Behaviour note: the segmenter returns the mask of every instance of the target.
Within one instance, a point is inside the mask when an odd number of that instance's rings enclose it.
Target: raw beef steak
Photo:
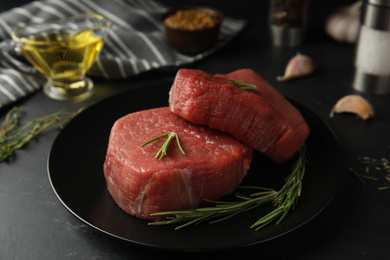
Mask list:
[[[192,122],[205,125],[229,133],[246,145],[263,153],[279,164],[283,164],[290,159],[303,143],[310,131],[308,126],[298,110],[290,103],[275,89],[268,84],[260,75],[249,69],[241,69],[225,75],[212,75],[199,70],[189,69],[179,69],[170,92],[169,102],[171,111],[180,116]],[[255,85],[257,89],[251,90],[243,90],[238,84],[232,83],[229,79]]]
[[[111,131],[104,167],[104,173],[109,191],[116,203],[126,212],[139,218],[159,221],[166,217],[153,217],[149,215],[156,212],[194,208],[202,205],[203,199],[216,200],[232,192],[235,187],[240,183],[250,166],[253,150],[243,145],[230,135],[207,127],[194,124],[170,112],[169,107],[162,107],[133,113],[123,117],[116,121]],[[160,160],[154,158],[166,138],[153,142],[141,148],[142,144],[157,136],[169,132],[177,133],[185,155],[181,152],[174,138],[167,150],[167,155]]]

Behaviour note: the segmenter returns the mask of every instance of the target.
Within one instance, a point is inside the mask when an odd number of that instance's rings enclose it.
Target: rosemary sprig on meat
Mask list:
[[[248,196],[237,193],[236,196],[240,201],[207,201],[215,205],[208,207],[185,210],[161,212],[150,214],[154,216],[167,216],[167,220],[159,222],[150,222],[149,225],[181,224],[175,228],[176,230],[190,225],[208,221],[212,224],[226,220],[240,213],[245,212],[269,203],[273,203],[274,209],[254,223],[250,228],[258,230],[266,226],[271,223],[276,221],[276,225],[285,219],[289,212],[294,209],[301,195],[302,187],[302,181],[304,177],[309,157],[305,144],[299,150],[297,158],[292,167],[291,173],[286,177],[284,186],[278,191],[268,188],[256,186],[243,186],[238,188],[245,189],[250,189],[256,191]]]
[[[185,155],[185,153],[181,146],[178,135],[174,132],[170,132],[163,134],[152,139],[144,143],[141,147],[142,148],[148,144],[149,144],[164,137],[168,136],[167,140],[165,141],[163,145],[159,150],[156,155],[155,158],[159,157],[160,161],[164,155],[165,157],[167,153],[167,150],[173,138],[176,138],[177,143],[179,148],[184,155]]]
[[[7,113],[5,119],[1,125],[0,132],[0,162],[5,160],[12,155],[13,155],[16,150],[21,148],[27,144],[31,140],[36,137],[40,134],[46,129],[51,126],[56,125],[57,129],[61,129],[67,121],[74,117],[80,111],[73,113],[61,111],[45,116],[38,118],[30,119],[23,127],[17,128],[20,118],[20,113],[23,109],[18,107],[14,107]]]
[[[250,84],[235,80],[231,79],[229,79],[229,81],[238,85],[242,88],[241,89],[247,90],[250,89],[254,89],[258,88],[254,85]]]

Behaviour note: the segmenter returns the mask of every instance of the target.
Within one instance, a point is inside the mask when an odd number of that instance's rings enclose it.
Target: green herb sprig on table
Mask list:
[[[175,228],[176,230],[190,225],[208,221],[212,224],[226,220],[240,213],[245,212],[269,203],[273,203],[274,209],[254,223],[251,228],[257,230],[261,229],[271,223],[276,221],[276,225],[285,219],[289,212],[294,209],[301,195],[302,187],[302,181],[304,177],[309,157],[306,146],[304,144],[299,150],[296,161],[295,161],[290,174],[286,177],[284,186],[278,191],[268,188],[256,186],[243,186],[238,188],[245,189],[251,189],[257,191],[248,196],[240,194],[235,195],[241,201],[207,201],[215,205],[208,207],[186,210],[173,211],[153,213],[152,216],[167,216],[167,220],[158,222],[150,222],[149,225],[181,224]]]
[[[23,127],[17,128],[20,118],[20,113],[23,109],[18,107],[14,107],[7,113],[5,119],[1,125],[0,132],[0,162],[5,160],[12,155],[16,150],[21,148],[25,145],[31,140],[36,137],[49,127],[55,125],[59,130],[63,127],[65,122],[66,122],[72,118],[82,110],[73,113],[61,111],[45,116],[38,118],[30,119]]]

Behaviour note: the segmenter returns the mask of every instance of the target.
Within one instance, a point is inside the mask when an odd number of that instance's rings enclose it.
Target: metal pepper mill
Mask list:
[[[355,73],[353,81],[353,88],[360,92],[379,95],[390,94],[390,0],[366,0],[363,11],[362,20],[356,51],[355,64]]]
[[[270,0],[269,21],[269,25],[271,33],[272,41],[275,46],[290,47],[296,47],[301,45],[304,40],[306,31],[307,23],[307,16],[308,0]]]

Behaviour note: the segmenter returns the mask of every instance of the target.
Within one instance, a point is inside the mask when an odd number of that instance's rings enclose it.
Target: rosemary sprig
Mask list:
[[[238,202],[231,202],[217,201],[205,200],[216,205],[212,207],[207,207],[194,209],[163,212],[153,213],[152,216],[164,215],[168,215],[167,220],[158,222],[150,222],[149,225],[159,225],[185,223],[174,228],[177,230],[192,224],[198,224],[205,221],[210,221],[210,224],[220,222],[233,217],[238,214],[252,209],[270,202],[275,198],[277,192],[271,189],[259,187],[251,187],[261,191],[247,196],[239,194],[235,195],[243,201]]]
[[[214,204],[213,206],[201,208],[185,210],[161,212],[150,214],[153,216],[168,216],[166,221],[154,222],[150,222],[149,225],[159,225],[183,223],[175,228],[176,230],[193,224],[197,224],[208,220],[211,224],[226,220],[240,213],[245,212],[269,203],[273,203],[274,209],[254,223],[250,228],[258,230],[277,220],[276,225],[285,219],[290,210],[294,209],[301,195],[302,187],[302,182],[306,169],[306,164],[308,163],[309,155],[304,144],[298,152],[298,157],[292,167],[292,170],[285,180],[284,186],[278,191],[268,188],[256,186],[243,186],[238,188],[245,189],[249,189],[258,191],[247,196],[240,194],[235,194],[240,201],[207,201]]]
[[[275,209],[260,219],[250,227],[258,230],[272,222],[278,219],[276,225],[283,221],[291,209],[293,210],[298,202],[302,189],[302,183],[306,170],[306,166],[309,160],[309,155],[307,149],[304,144],[299,150],[298,157],[295,162],[292,168],[292,172],[290,174],[285,180],[286,181],[284,185],[278,192],[273,202]]]
[[[173,138],[176,138],[177,143],[179,148],[184,155],[185,155],[185,153],[181,146],[178,135],[174,132],[170,132],[163,134],[152,139],[144,143],[141,147],[142,148],[148,144],[149,144],[164,137],[168,136],[167,140],[165,141],[163,145],[159,150],[156,155],[155,158],[159,157],[160,161],[164,155],[165,157],[167,153],[167,150]]]
[[[363,180],[366,179],[375,181],[379,180],[378,179],[374,177],[361,174],[356,171],[351,167],[348,168],[350,172],[354,174],[357,179],[363,184],[361,185],[365,185],[367,183]]]
[[[229,81],[238,85],[242,88],[240,89],[247,90],[255,89],[258,88],[254,85],[250,84],[235,80],[231,79],[229,79]]]
[[[61,129],[67,121],[74,117],[79,112],[72,113],[61,111],[45,116],[38,118],[31,119],[23,126],[19,128],[16,128],[19,123],[20,117],[20,113],[24,110],[18,107],[14,107],[7,113],[5,118],[1,126],[0,131],[0,162],[5,160],[12,155],[16,150],[21,148],[27,144],[31,140],[36,137],[49,127],[56,124],[57,129]]]

